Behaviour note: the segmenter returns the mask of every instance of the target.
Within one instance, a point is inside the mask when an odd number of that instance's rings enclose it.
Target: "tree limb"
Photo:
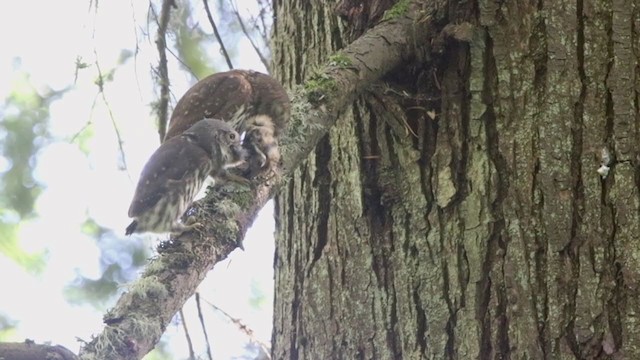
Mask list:
[[[240,331],[242,332],[249,338],[250,342],[256,344],[260,350],[262,354],[256,358],[264,358],[269,359],[271,358],[269,348],[265,343],[257,339],[254,334],[254,331],[240,319],[232,316],[221,308],[210,302],[205,299],[205,302],[209,305],[215,310],[219,312],[230,321],[237,326]]]
[[[169,86],[168,67],[166,53],[166,36],[170,15],[171,7],[176,7],[174,0],[164,0],[162,4],[161,11],[156,38],[156,43],[159,56],[158,73],[160,89],[160,96],[157,107],[158,121],[158,130],[161,143],[165,136],[168,117],[169,91]]]
[[[203,0],[204,5],[207,16],[209,21],[211,25],[215,36],[220,45],[222,52],[229,69],[234,69],[228,53],[220,35],[209,8],[208,0]]]
[[[263,54],[249,33],[239,12],[234,2],[230,0],[229,2],[232,8],[233,13],[234,13],[243,33],[248,40],[264,66],[268,73],[270,73],[269,68],[269,63],[267,59]]]
[[[198,293],[196,290],[195,297],[196,305],[198,314],[198,318],[199,318],[203,333],[206,345],[207,352],[208,358],[209,360],[213,360],[212,354],[211,351],[211,342],[210,342],[206,328],[206,325],[204,320],[204,316],[202,312],[202,310],[199,291]]]
[[[195,353],[193,347],[193,343],[191,339],[186,321],[184,314],[183,308],[182,307],[179,311],[180,320],[183,326],[183,330],[184,330],[187,343],[189,351],[189,360],[193,360],[197,357],[195,357]]]
[[[150,262],[141,278],[130,286],[128,291],[122,295],[114,308],[106,314],[104,331],[81,349],[81,359],[139,359],[153,348],[171,320],[187,299],[195,293],[197,287],[214,265],[223,260],[238,247],[259,211],[274,195],[332,126],[341,112],[364,90],[400,65],[407,63],[429,42],[435,30],[429,11],[423,10],[416,5],[424,2],[414,1],[404,14],[380,23],[338,53],[330,57],[323,70],[312,76],[304,85],[294,90],[292,96],[293,109],[291,121],[281,141],[283,168],[280,176],[254,183],[252,188],[222,187],[208,193],[205,199],[196,203],[189,212],[196,216],[197,221],[207,225],[200,233],[192,232],[185,233],[177,240],[170,241],[159,248],[159,256]]]

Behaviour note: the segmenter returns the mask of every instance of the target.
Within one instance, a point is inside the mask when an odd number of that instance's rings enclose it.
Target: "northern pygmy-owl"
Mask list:
[[[248,173],[251,177],[264,168],[278,164],[280,157],[278,146],[278,136],[289,120],[291,107],[289,97],[280,83],[271,76],[250,70],[231,70],[210,75],[197,83],[186,92],[176,105],[171,118],[165,140],[170,139],[180,134],[204,116],[222,119],[233,124],[237,131],[245,134],[243,145],[248,150]]]
[[[242,147],[239,134],[227,123],[217,119],[202,119],[191,126],[180,135],[167,140],[154,152],[143,168],[128,214],[134,221],[125,229],[127,235],[137,232],[182,232],[190,227],[178,222],[179,217],[184,213],[202,187],[207,176],[224,177],[228,168],[236,167],[244,162],[247,153]]]

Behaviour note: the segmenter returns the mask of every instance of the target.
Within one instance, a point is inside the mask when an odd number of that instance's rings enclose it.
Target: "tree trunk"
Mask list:
[[[638,148],[638,89],[640,1],[606,0],[471,1],[431,0],[424,4],[437,9],[433,19],[441,31],[431,41],[431,49],[418,61],[404,65],[361,97],[346,111],[276,199],[277,222],[276,289],[273,346],[273,359],[421,359],[425,358],[640,359],[639,242],[640,238]],[[274,73],[289,87],[311,76],[314,67],[358,36],[367,26],[402,11],[402,1],[383,15],[389,1],[333,1],[277,0],[275,4],[274,43]]]

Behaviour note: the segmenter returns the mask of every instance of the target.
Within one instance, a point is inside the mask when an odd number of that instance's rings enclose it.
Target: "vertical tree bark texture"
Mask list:
[[[274,359],[503,359],[640,359],[640,174],[638,170],[639,0],[608,0],[466,1],[425,1],[438,9],[435,20],[444,29],[431,40],[431,52],[415,63],[407,64],[354,103],[277,198],[276,290],[273,350]],[[277,0],[274,28],[274,73],[288,85],[301,83],[321,61],[352,40],[351,18],[357,15],[358,1]],[[599,175],[603,149],[614,159],[607,177]],[[381,12],[366,19],[379,21]]]

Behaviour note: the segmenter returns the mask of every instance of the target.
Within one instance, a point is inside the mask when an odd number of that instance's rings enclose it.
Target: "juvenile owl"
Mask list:
[[[248,152],[246,175],[252,176],[264,169],[279,164],[280,154],[278,146],[278,137],[286,125],[289,119],[291,106],[289,98],[285,90],[279,82],[271,76],[250,70],[231,70],[210,75],[197,83],[186,92],[176,105],[171,117],[165,140],[170,139],[180,134],[204,116],[218,118],[230,123],[240,133],[245,133],[243,145]]]
[[[220,120],[212,119],[204,119],[197,122],[181,134],[165,141],[152,155],[143,168],[128,214],[134,220],[126,229],[125,234],[148,232],[183,232],[191,227],[178,222],[201,188],[208,175],[215,177],[226,177],[226,169],[241,165],[246,157],[246,152],[242,147],[239,134],[228,124]]]

